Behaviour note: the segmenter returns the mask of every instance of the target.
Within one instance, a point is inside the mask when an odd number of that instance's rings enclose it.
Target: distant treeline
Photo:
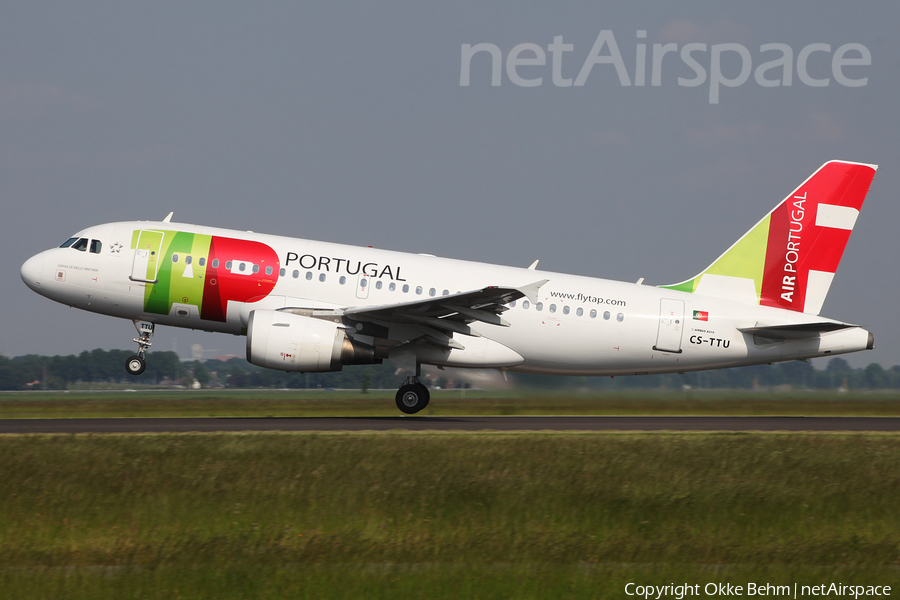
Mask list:
[[[175,352],[148,352],[146,371],[138,376],[127,375],[124,362],[135,352],[126,350],[109,350],[95,349],[78,355],[54,356],[27,355],[11,358],[0,355],[0,390],[46,389],[51,390],[67,389],[77,384],[130,383],[145,385],[181,385],[189,387],[196,382],[205,387],[229,387],[316,388],[321,387],[354,389],[399,387],[404,376],[395,375],[396,367],[389,364],[349,367],[340,372],[316,374],[287,373],[256,367],[240,357],[227,360],[181,361]]]
[[[27,355],[11,358],[0,356],[0,390],[51,389],[67,389],[79,384],[125,383],[160,385],[200,385],[204,387],[337,388],[346,389],[397,388],[404,379],[393,364],[348,367],[336,373],[289,373],[259,368],[238,357],[225,361],[214,360],[182,362],[174,352],[152,352],[147,354],[147,370],[136,378],[125,373],[125,360],[134,353],[127,350],[109,350],[95,349],[78,355],[52,356]],[[853,368],[841,357],[830,359],[823,370],[814,368],[810,363],[796,362],[690,373],[623,377],[563,377],[510,374],[510,381],[519,386],[544,389],[561,388],[615,389],[654,388],[680,389],[687,384],[695,388],[719,388],[742,389],[788,385],[800,388],[827,389],[900,389],[900,365],[885,369],[875,362],[864,368]],[[465,373],[442,371],[428,381],[430,386],[451,387],[469,387]]]

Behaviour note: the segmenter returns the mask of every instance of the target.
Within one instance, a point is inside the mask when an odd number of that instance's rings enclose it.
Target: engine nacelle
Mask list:
[[[256,310],[250,313],[247,328],[247,360],[251,363],[262,367],[288,371],[311,372],[340,371],[343,365],[381,363],[380,359],[375,358],[374,349],[349,339],[339,324],[333,322],[285,312],[270,310]]]

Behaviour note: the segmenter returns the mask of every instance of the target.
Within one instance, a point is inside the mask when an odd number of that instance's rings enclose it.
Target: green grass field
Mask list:
[[[657,391],[642,390],[598,393],[548,392],[541,393],[476,391],[436,390],[428,407],[420,414],[434,416],[485,415],[779,415],[900,416],[900,391],[857,391],[842,393],[827,391],[764,392],[719,390]],[[226,391],[164,391],[139,391],[25,392],[0,394],[0,418],[28,418],[224,416],[390,416],[400,414],[394,405],[394,391],[376,391],[366,394],[356,391],[248,390]]]
[[[0,598],[625,598],[624,583],[656,584],[713,582],[830,583],[900,586],[900,436],[868,434],[754,434],[478,433],[427,434],[394,432],[347,434],[81,435],[0,436]]]

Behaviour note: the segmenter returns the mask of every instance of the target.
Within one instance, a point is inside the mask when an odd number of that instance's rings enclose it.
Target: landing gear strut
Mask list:
[[[135,376],[143,373],[146,368],[145,351],[152,345],[150,339],[153,335],[155,327],[153,323],[142,322],[135,320],[133,322],[139,337],[133,339],[138,345],[138,353],[128,358],[126,362],[126,369],[128,373]]]
[[[424,409],[429,404],[430,396],[428,388],[420,382],[418,376],[411,376],[406,378],[405,382],[400,388],[396,395],[396,404],[399,410],[406,414],[414,414]]]

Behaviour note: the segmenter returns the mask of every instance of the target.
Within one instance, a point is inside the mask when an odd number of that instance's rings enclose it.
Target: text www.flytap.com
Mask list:
[[[600,305],[622,306],[622,307],[626,306],[626,302],[624,300],[620,300],[598,297],[579,293],[577,294],[551,291],[549,295],[553,298],[557,298],[563,300],[569,300]]]

